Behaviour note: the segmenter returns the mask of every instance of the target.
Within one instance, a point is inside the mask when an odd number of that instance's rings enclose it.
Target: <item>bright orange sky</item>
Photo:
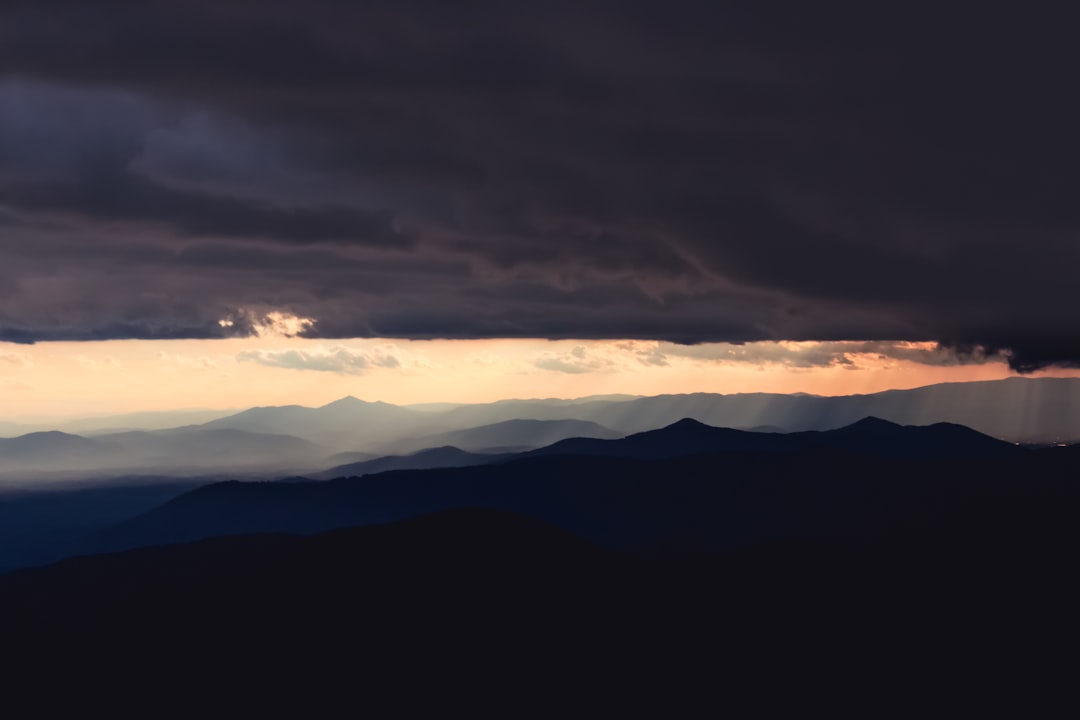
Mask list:
[[[0,420],[26,420],[191,408],[242,408],[255,405],[322,404],[346,395],[401,404],[442,401],[483,402],[513,397],[573,397],[609,393],[652,394],[698,392],[804,392],[828,395],[862,393],[942,382],[1005,378],[1011,374],[1003,361],[964,365],[931,364],[866,352],[845,352],[850,346],[836,343],[759,343],[737,346],[716,344],[687,347],[644,341],[451,340],[433,341],[369,340],[328,341],[266,336],[226,340],[126,341],[24,345],[0,344]],[[905,344],[901,347],[932,360],[941,353],[931,345]]]

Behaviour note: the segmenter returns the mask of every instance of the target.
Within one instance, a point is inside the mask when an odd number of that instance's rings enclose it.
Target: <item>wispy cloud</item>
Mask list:
[[[397,369],[404,366],[397,347],[390,345],[384,345],[368,349],[357,349],[344,346],[321,347],[312,349],[248,350],[236,355],[239,362],[251,362],[271,367],[300,370],[337,373],[347,375],[359,375],[376,368]]]
[[[554,352],[548,351],[538,354],[533,360],[533,366],[543,370],[571,374],[577,374],[599,372],[611,372],[618,369],[618,364],[601,351],[589,349],[582,345],[578,345],[566,352]]]
[[[168,365],[194,369],[199,370],[214,370],[219,369],[219,365],[217,361],[210,357],[206,356],[190,356],[177,353],[170,353],[161,351],[156,354],[157,359]]]
[[[120,368],[120,364],[115,357],[108,355],[97,357],[79,354],[72,357],[72,360],[85,370],[100,372],[116,370]]]
[[[901,362],[930,366],[980,365],[990,362],[1005,362],[1007,357],[977,348],[965,353],[931,342],[762,342],[741,344],[715,343],[687,345],[655,341],[628,340],[615,342],[596,342],[577,345],[567,350],[547,351],[534,354],[529,361],[530,366],[542,370],[569,374],[635,372],[651,368],[678,367],[685,371],[688,363],[703,365],[781,368],[794,371],[832,367],[856,370],[872,367],[879,368]]]
[[[22,369],[28,369],[34,367],[34,360],[29,354],[20,352],[0,352],[0,367]]]
[[[654,352],[663,357],[678,357],[723,363],[761,365],[777,365],[795,369],[840,366],[855,368],[869,361],[879,364],[883,361],[904,361],[931,366],[947,366],[980,364],[1007,360],[1004,355],[977,348],[963,352],[932,342],[762,342],[739,345],[729,344],[708,344],[692,346],[658,343]]]

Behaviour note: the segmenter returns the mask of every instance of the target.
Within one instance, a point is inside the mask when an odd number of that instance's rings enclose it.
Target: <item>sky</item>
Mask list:
[[[348,396],[405,405],[435,402],[487,402],[510,398],[574,398],[600,394],[653,395],[671,393],[806,392],[823,395],[866,393],[945,382],[999,379],[1015,375],[1002,357],[968,358],[959,362],[954,353],[931,343],[773,343],[681,345],[667,342],[631,340],[599,341],[528,339],[456,340],[320,340],[265,334],[261,337],[202,340],[37,343],[31,346],[0,346],[0,392],[4,399],[2,420],[40,423],[67,418],[174,409],[240,409],[253,406],[297,404],[317,406]],[[1071,374],[1058,368],[1033,373],[1038,376]]]
[[[270,0],[0,1],[0,417],[157,407],[218,407],[328,400],[347,393],[401,402],[730,389],[837,393],[1014,374],[1068,374],[1080,366],[1080,310],[1074,280],[1080,261],[1080,107],[1071,91],[1080,54],[1069,19],[1028,8],[977,8],[948,0],[890,5],[846,1],[552,0],[543,3],[484,0]]]

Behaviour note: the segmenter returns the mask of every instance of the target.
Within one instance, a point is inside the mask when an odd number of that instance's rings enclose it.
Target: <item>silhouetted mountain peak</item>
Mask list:
[[[855,429],[869,431],[894,431],[903,427],[896,423],[874,416],[867,416],[846,427],[849,429]]]
[[[688,430],[699,431],[703,429],[713,430],[713,427],[692,418],[687,417],[677,421],[661,429],[668,431],[679,431]]]
[[[656,430],[647,431],[628,436],[628,440],[635,441],[649,440],[653,442],[662,440],[667,441],[676,441],[680,439],[711,440],[726,436],[731,433],[742,433],[742,431],[712,426],[692,418],[684,418],[671,424]]]
[[[91,439],[80,436],[59,431],[44,431],[25,434],[15,438],[3,439],[1,446],[29,448],[34,447],[44,448],[55,447],[95,447],[100,444]]]
[[[386,404],[384,403],[373,403],[362,400],[351,395],[348,395],[344,397],[329,403],[320,407],[320,409],[345,409],[355,407],[365,407],[378,404]]]
[[[57,441],[67,439],[71,439],[77,441],[85,441],[86,439],[80,436],[60,431],[39,431],[25,434],[15,439],[24,440],[50,440]]]
[[[719,429],[691,418],[684,418],[671,424],[658,428],[628,435],[624,440],[639,440],[645,438],[669,438],[687,436],[699,436],[703,434],[714,432]]]

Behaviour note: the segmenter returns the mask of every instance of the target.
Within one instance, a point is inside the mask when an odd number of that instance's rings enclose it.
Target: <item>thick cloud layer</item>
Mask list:
[[[1080,54],[1068,20],[1030,9],[1001,12],[964,3],[907,3],[890,10],[871,3],[550,0],[542,3],[413,0],[147,1],[0,1],[0,340],[209,337],[256,331],[260,314],[279,312],[316,320],[304,333],[318,336],[636,338],[680,342],[782,340],[936,341],[985,355],[1005,351],[1016,369],[1080,364],[1080,309],[1072,281],[1080,262],[1080,108],[1071,91]]]

